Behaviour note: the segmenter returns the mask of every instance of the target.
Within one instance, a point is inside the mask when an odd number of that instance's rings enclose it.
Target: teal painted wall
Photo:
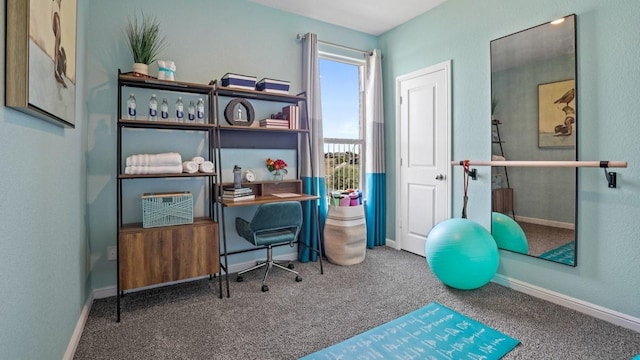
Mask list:
[[[490,160],[490,114],[491,88],[489,44],[492,40],[574,12],[577,16],[578,68],[579,160],[625,160],[630,163],[628,169],[618,169],[618,189],[608,189],[601,169],[579,169],[578,254],[578,267],[573,268],[513,253],[501,251],[499,274],[639,318],[640,268],[637,264],[640,205],[640,155],[637,150],[637,140],[640,136],[638,88],[640,74],[637,70],[640,47],[637,35],[640,30],[640,4],[634,0],[605,1],[597,0],[485,1],[449,0],[436,8],[380,36],[379,43],[384,55],[383,68],[385,87],[386,155],[389,175],[387,237],[395,238],[395,181],[394,170],[397,165],[395,110],[395,80],[397,76],[452,59],[452,124],[453,134],[452,153],[455,160],[467,159]],[[479,180],[470,182],[468,216],[489,228],[490,222],[490,171],[486,168],[479,168]],[[455,168],[453,188],[453,215],[458,216],[462,203],[462,178],[460,168]]]
[[[177,79],[205,83],[230,71],[292,80],[292,92],[300,89],[300,44],[295,38],[296,33],[317,32],[320,39],[365,49],[381,46],[384,54],[385,107],[388,178],[388,237],[394,239],[395,226],[395,77],[449,59],[453,59],[453,158],[490,158],[489,136],[490,94],[489,41],[568,13],[578,14],[578,64],[581,128],[579,138],[581,159],[629,160],[629,168],[619,170],[619,189],[607,189],[600,169],[580,169],[580,238],[578,268],[571,268],[502,251],[501,274],[639,318],[640,270],[636,264],[638,224],[639,159],[635,146],[640,130],[634,123],[639,117],[636,90],[640,75],[635,70],[640,48],[637,38],[640,8],[635,0],[497,1],[451,0],[378,38],[253,4],[243,0],[194,0],[178,4],[168,1],[80,1],[78,8],[78,65],[77,128],[66,130],[4,107],[0,111],[0,187],[5,190],[0,215],[0,290],[0,358],[62,358],[84,304],[92,290],[115,285],[115,263],[106,262],[106,246],[115,245],[115,167],[116,71],[130,69],[131,60],[120,32],[130,12],[142,9],[159,17],[170,44],[162,56],[178,63]],[[471,183],[469,216],[489,226],[490,182],[487,169],[480,169],[480,180]],[[461,175],[454,173],[454,214],[461,208]]]
[[[319,39],[365,49],[374,48],[377,43],[376,37],[254,4],[245,0],[194,0],[178,3],[171,1],[120,0],[107,2],[94,0],[90,2],[88,21],[92,26],[88,33],[87,65],[90,70],[87,74],[88,133],[89,143],[88,191],[89,231],[93,259],[92,285],[95,290],[116,285],[116,263],[105,261],[106,248],[116,244],[116,199],[115,195],[117,70],[130,71],[132,60],[121,32],[131,13],[142,10],[157,17],[169,44],[159,58],[175,61],[177,65],[176,78],[185,81],[204,83],[217,79],[228,72],[280,79],[291,80],[291,94],[301,91],[301,42],[295,38],[298,33],[316,32]],[[294,164],[295,155],[269,150],[249,155],[243,151],[225,151],[223,175],[226,181],[234,163],[244,168],[263,169],[266,156],[281,157]],[[233,222],[235,216],[251,218],[254,208],[245,208],[226,211],[229,250],[243,249],[251,246],[235,234]],[[190,141],[189,135],[171,134],[173,140],[185,140],[178,150],[185,158],[206,150],[201,140]],[[250,261],[265,255],[255,252],[230,257],[230,265]],[[144,192],[150,186],[165,186],[141,182],[132,190],[133,194]],[[138,143],[151,143],[157,140],[144,134],[135,134]],[[147,93],[137,97],[139,108],[145,109],[149,97]],[[292,250],[284,247],[277,249],[275,256],[281,255]],[[155,75],[158,67],[152,66],[150,72]],[[164,151],[174,150],[165,147]],[[295,174],[295,167],[290,169]],[[160,144],[158,150],[163,151]]]
[[[62,358],[91,289],[89,274],[89,247],[86,222],[86,133],[87,129],[85,98],[82,90],[85,86],[84,61],[79,59],[77,67],[76,129],[63,128],[5,107],[0,108],[0,185],[2,192],[0,215],[0,359],[58,359]],[[85,51],[86,29],[82,20],[86,12],[86,4],[78,4],[78,51],[81,55]],[[5,2],[1,2],[0,30],[2,42],[0,61],[4,69]],[[0,86],[1,96],[4,100],[4,86]],[[0,75],[4,84],[4,70]]]

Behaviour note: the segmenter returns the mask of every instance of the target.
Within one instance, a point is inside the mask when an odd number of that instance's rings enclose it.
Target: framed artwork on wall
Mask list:
[[[26,113],[62,126],[75,127],[76,69],[76,32],[77,0],[6,0],[6,50],[5,73],[5,105]]]
[[[539,110],[538,114],[539,126],[538,138],[540,148],[575,148],[576,140],[575,80],[568,80],[538,85],[538,96]]]

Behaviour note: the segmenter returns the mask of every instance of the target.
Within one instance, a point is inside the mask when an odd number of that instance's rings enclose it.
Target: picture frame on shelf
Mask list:
[[[245,99],[236,98],[230,101],[227,105],[225,109],[224,114],[225,119],[230,125],[237,126],[244,126],[246,127],[251,126],[255,118],[255,112],[253,107],[249,101]]]
[[[7,0],[6,9],[5,105],[9,107],[64,127],[75,127],[76,63],[77,0]]]

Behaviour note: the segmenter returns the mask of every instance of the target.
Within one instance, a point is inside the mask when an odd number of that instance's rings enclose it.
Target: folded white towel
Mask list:
[[[192,159],[193,163],[194,162],[198,165],[199,165],[205,162],[205,161],[204,157],[198,156],[194,157]]]
[[[214,164],[210,161],[205,161],[199,165],[199,171],[203,173],[213,173],[214,171]]]
[[[191,161],[186,161],[182,163],[183,172],[192,174],[198,172],[198,166],[195,162]]]
[[[505,157],[498,155],[494,155],[496,154],[492,155],[492,161],[504,161],[506,160]]]
[[[127,166],[125,169],[125,174],[163,174],[178,173],[182,173],[182,165],[173,165],[169,166]]]
[[[144,154],[132,155],[126,158],[126,166],[165,166],[182,165],[182,159],[180,153],[171,152],[170,153],[148,154]]]

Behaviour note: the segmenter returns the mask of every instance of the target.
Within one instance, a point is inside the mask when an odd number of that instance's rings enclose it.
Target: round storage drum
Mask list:
[[[366,251],[366,224],[363,204],[358,206],[329,206],[327,217],[324,230],[324,242],[325,252],[328,260],[332,263],[340,265],[351,265],[360,263],[364,260]]]

